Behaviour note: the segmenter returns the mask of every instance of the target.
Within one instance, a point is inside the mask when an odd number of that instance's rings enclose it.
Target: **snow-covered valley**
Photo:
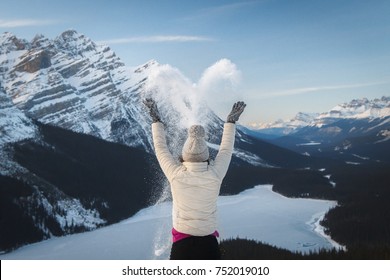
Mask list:
[[[221,239],[226,239],[239,237],[256,240],[293,251],[307,252],[321,248],[341,247],[325,235],[319,222],[328,210],[337,204],[333,201],[297,198],[299,199],[288,198],[272,191],[272,185],[261,185],[233,196],[221,196],[218,201],[219,211],[219,230]],[[171,245],[171,202],[163,202],[142,210],[134,216],[119,223],[89,232],[53,238],[45,241],[25,246],[8,254],[1,255],[1,259],[140,259],[168,259]]]

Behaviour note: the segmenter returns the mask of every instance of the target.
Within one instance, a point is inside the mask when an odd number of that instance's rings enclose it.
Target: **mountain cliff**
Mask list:
[[[134,69],[127,68],[109,47],[98,45],[85,36],[71,30],[63,33],[52,41],[42,36],[37,36],[30,42],[19,39],[9,33],[4,33],[0,38],[0,75],[3,91],[10,97],[17,108],[30,118],[46,124],[54,125],[77,132],[93,135],[109,141],[124,143],[130,146],[141,147],[150,150],[151,146],[145,130],[146,124],[145,116],[140,111],[140,91],[147,75],[147,69],[149,65]]]

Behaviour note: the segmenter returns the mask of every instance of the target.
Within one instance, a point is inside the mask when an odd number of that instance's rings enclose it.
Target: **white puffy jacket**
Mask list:
[[[152,131],[155,150],[158,161],[171,186],[173,201],[173,227],[179,232],[197,236],[204,236],[214,233],[217,228],[217,201],[222,181],[228,169],[230,162],[233,150],[235,135],[235,124],[231,123],[225,123],[222,139],[219,151],[214,161],[206,162],[185,162],[181,163],[174,159],[167,146],[165,133],[163,123],[157,122],[152,124]]]

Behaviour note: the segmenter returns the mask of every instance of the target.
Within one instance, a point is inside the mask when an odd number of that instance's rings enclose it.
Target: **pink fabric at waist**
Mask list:
[[[173,228],[172,229],[173,242],[177,242],[177,241],[193,236],[188,234],[182,233]],[[211,235],[217,237],[219,237],[219,233],[217,230],[213,233],[209,235]]]

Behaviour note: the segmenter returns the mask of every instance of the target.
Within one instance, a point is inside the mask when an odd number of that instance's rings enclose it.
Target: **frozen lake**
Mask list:
[[[233,196],[220,196],[218,202],[220,239],[225,239],[238,237],[256,240],[290,250],[307,252],[321,248],[331,248],[340,246],[324,234],[319,222],[327,211],[336,205],[336,202],[332,201],[299,198],[295,199],[285,197],[272,191],[272,185],[261,185]],[[132,217],[119,223],[90,232],[60,237],[25,246],[9,254],[1,255],[0,259],[140,259],[168,259],[171,243],[171,202],[164,202],[142,210]]]

